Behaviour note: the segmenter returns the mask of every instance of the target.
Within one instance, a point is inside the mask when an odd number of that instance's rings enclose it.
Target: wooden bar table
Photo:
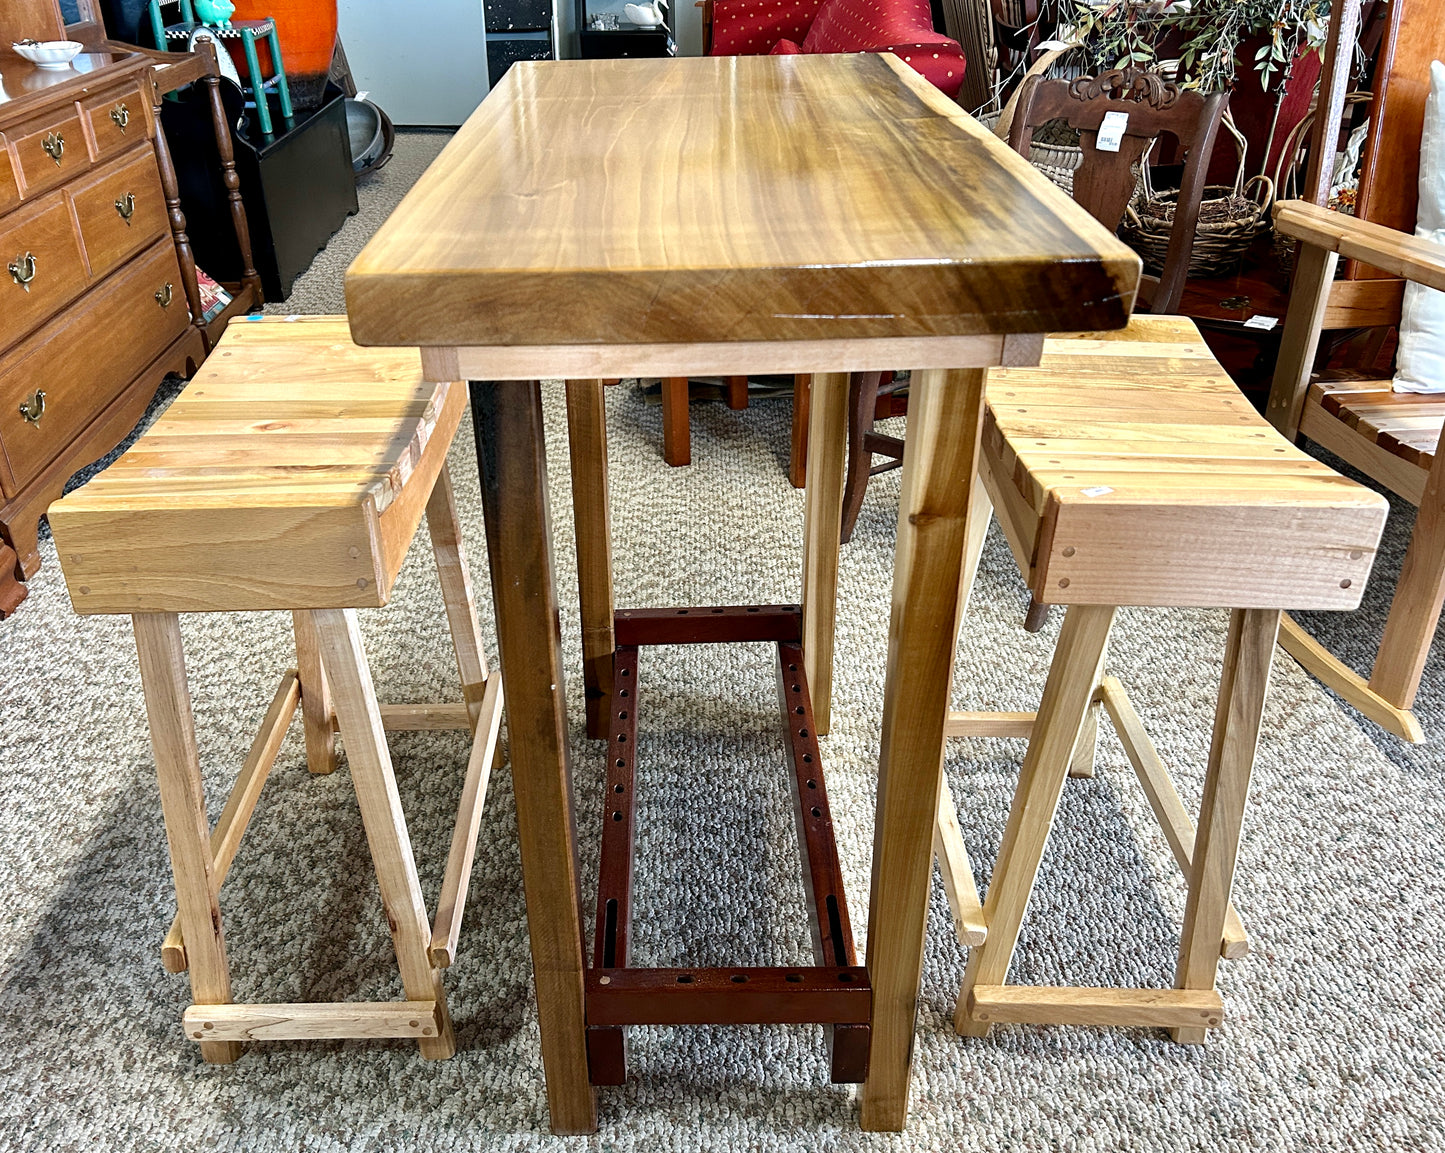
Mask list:
[[[523,63],[511,69],[360,255],[346,278],[353,334],[361,345],[419,345],[431,377],[470,380],[502,670],[507,683],[510,747],[551,1126],[556,1133],[588,1133],[597,1127],[588,1028],[639,1022],[612,974],[655,984],[664,970],[588,969],[584,942],[539,379],[567,377],[581,497],[583,604],[592,732],[627,740],[626,724],[605,726],[613,669],[630,671],[636,650],[612,632],[600,383],[626,377],[812,372],[803,610],[765,609],[780,649],[801,642],[816,729],[827,732],[848,372],[914,369],[889,637],[865,974],[833,954],[834,984],[797,992],[826,1007],[809,1017],[792,1001],[763,995],[776,970],[739,971],[733,1020],[856,1021],[859,1003],[871,1013],[871,1057],[861,1103],[863,1128],[898,1131],[905,1124],[949,686],[959,615],[958,588],[988,366],[1037,364],[1044,332],[1122,327],[1131,311],[1140,271],[1135,255],[894,56],[827,55]],[[730,1004],[711,969],[649,1020],[699,1020],[699,1006]],[[634,644],[655,643],[651,613],[617,615]],[[858,973],[871,989],[871,1004],[838,984]],[[700,610],[733,621],[748,610]]]

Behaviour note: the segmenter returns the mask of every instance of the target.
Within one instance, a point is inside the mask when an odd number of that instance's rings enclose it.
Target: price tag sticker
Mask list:
[[[1279,321],[1277,317],[1256,314],[1243,322],[1243,327],[1265,331],[1270,331],[1278,325]]]
[[[1101,151],[1119,153],[1123,136],[1128,128],[1129,114],[1121,111],[1111,111],[1105,113],[1097,134],[1096,148]]]

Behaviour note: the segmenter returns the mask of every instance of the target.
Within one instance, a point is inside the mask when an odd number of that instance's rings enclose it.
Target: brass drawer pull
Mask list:
[[[38,427],[39,423],[45,412],[46,400],[46,393],[42,390],[36,390],[31,399],[22,402],[19,406],[19,413],[26,422]]]
[[[50,156],[57,166],[61,166],[65,143],[64,136],[51,131],[42,142],[42,149]]]
[[[15,284],[28,292],[30,284],[36,274],[36,260],[32,253],[26,252],[23,257],[19,257],[8,265],[8,270]]]
[[[128,108],[126,104],[122,102],[110,110],[109,115],[110,119],[114,122],[122,134],[125,133],[129,123],[130,116]]]
[[[154,298],[163,309],[169,307],[173,299],[173,285],[168,282],[159,290],[154,294]]]
[[[133,193],[126,193],[123,197],[114,201],[114,206],[119,216],[129,227],[135,208],[135,197]]]

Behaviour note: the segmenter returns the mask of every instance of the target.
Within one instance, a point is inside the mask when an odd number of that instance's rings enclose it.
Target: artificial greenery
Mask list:
[[[1240,46],[1248,38],[1261,35],[1268,38],[1256,51],[1251,65],[1265,91],[1282,87],[1301,48],[1323,45],[1330,0],[1108,0],[1092,3],[1087,0],[1055,0],[1060,40],[1079,46],[1087,72],[1128,67],[1153,69],[1169,60],[1178,60],[1178,80],[1185,86],[1213,92],[1231,89],[1238,79]]]

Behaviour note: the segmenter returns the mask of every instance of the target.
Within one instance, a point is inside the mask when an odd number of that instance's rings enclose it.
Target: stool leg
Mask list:
[[[488,671],[473,590],[463,548],[449,469],[445,462],[436,479],[426,507],[428,528],[438,571],[438,576],[462,685],[463,695],[475,726],[485,692]]]
[[[733,410],[744,410],[748,408],[748,376],[728,376],[727,381],[727,406]]]
[[[848,374],[817,374],[812,378],[809,417],[807,479],[805,498],[803,579],[803,654],[814,713],[815,730],[825,736],[831,729],[831,701],[840,525],[847,426],[846,404]]]
[[[319,641],[309,612],[297,611],[292,614],[298,668],[308,769],[312,774],[329,774],[337,768],[339,763],[332,720],[333,712],[330,693],[321,659]]]
[[[1231,619],[1212,741],[1195,840],[1176,978],[1176,989],[1213,990],[1226,917],[1230,907],[1232,881],[1280,618],[1279,610],[1234,610]],[[1206,1029],[1192,1027],[1172,1029],[1172,1037],[1180,1043],[1203,1043]]]
[[[440,1035],[418,1041],[423,1058],[444,1060],[455,1052],[455,1042],[440,972],[432,966],[428,954],[430,930],[382,722],[355,610],[328,609],[311,611],[348,754],[351,772],[407,999],[435,1001]]]
[[[253,88],[259,125],[264,136],[269,137],[274,135],[267,97],[264,87],[255,42],[255,34],[250,28],[242,28],[241,32],[243,48]]]
[[[587,734],[591,739],[608,739],[615,641],[614,630],[614,597],[608,484],[605,385],[599,380],[570,380],[565,383],[576,547],[578,571]]]
[[[294,124],[294,112],[290,95],[289,86],[278,33],[274,25],[268,36],[271,57],[282,115],[289,130]]]
[[[187,949],[193,1000],[199,1006],[231,1003],[231,989],[196,741],[178,617],[175,613],[135,614],[133,623],[178,904],[178,913]],[[232,1041],[201,1041],[201,1057],[209,1063],[229,1063],[240,1057],[240,1043]]]
[[[989,1024],[971,1019],[969,997],[975,985],[1000,985],[1004,982],[1067,773],[1068,766],[1098,683],[1115,608],[1076,604],[1066,614],[1036,718],[984,904],[987,939],[971,951],[955,1014],[955,1026],[960,1035],[980,1037],[988,1034]]]
[[[1095,761],[1100,713],[1102,708],[1102,700],[1099,688],[1096,684],[1093,700],[1087,711],[1071,756],[1068,771],[1068,777],[1086,779],[1093,778],[1095,774]]]
[[[687,377],[663,378],[662,390],[664,460],[670,466],[685,466],[690,464],[689,381]]]

